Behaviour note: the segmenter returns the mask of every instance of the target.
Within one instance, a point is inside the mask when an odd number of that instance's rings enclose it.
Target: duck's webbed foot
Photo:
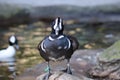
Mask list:
[[[48,64],[46,69],[44,70],[47,72],[48,72],[43,78],[43,80],[49,80],[49,78],[51,75],[50,69],[50,65],[48,61],[47,64]]]
[[[67,68],[64,70],[61,71],[65,72],[69,74],[72,74],[72,69],[71,71],[69,60],[68,60],[67,64]]]
[[[51,75],[51,73],[47,73],[43,78],[43,80],[49,80],[49,78]]]
[[[70,66],[71,65],[67,66],[66,72],[69,74],[72,74],[72,70],[71,70]]]

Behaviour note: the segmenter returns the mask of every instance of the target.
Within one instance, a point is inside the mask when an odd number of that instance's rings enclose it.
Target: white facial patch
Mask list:
[[[56,35],[58,35],[58,31],[61,30],[62,30],[62,20],[60,20],[62,19],[58,20],[58,17],[55,21],[55,25],[53,27],[55,31]]]
[[[16,36],[11,36],[10,38],[10,42],[15,43],[16,38],[14,37]]]

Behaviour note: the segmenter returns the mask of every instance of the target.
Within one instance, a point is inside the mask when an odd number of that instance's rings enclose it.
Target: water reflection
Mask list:
[[[13,78],[14,79],[16,75],[16,61],[15,57],[12,57],[8,58],[0,58],[0,70],[2,70],[0,73],[0,80],[1,80],[1,78],[4,80],[8,80],[5,78],[10,78],[8,79]]]

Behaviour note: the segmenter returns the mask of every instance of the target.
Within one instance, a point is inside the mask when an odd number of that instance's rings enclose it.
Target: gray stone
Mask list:
[[[86,77],[82,76],[81,77],[81,78],[76,77],[76,76],[65,73],[61,72],[54,72],[49,78],[49,80],[93,80]],[[37,77],[36,80],[43,80],[43,78],[46,74],[47,73],[43,74]]]
[[[120,80],[120,40],[116,42],[113,44],[113,45],[106,49],[99,55],[98,62],[99,65],[97,65],[91,68],[89,72],[87,73],[93,78],[97,78],[97,79],[101,78],[107,80],[105,79],[110,80]]]

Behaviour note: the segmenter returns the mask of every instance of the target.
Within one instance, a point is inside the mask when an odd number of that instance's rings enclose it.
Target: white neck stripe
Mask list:
[[[60,39],[64,37],[64,35],[62,35],[57,38],[58,39]]]
[[[56,40],[54,39],[50,36],[49,35],[49,40],[52,41]],[[64,37],[64,35],[60,35],[57,39],[60,39]]]
[[[61,18],[59,23],[58,24],[58,19],[56,19],[55,22],[55,24],[53,28],[55,28],[53,29],[57,31],[57,32],[62,29],[62,22]]]
[[[50,36],[49,35],[49,40],[52,41],[56,40],[54,39]]]

